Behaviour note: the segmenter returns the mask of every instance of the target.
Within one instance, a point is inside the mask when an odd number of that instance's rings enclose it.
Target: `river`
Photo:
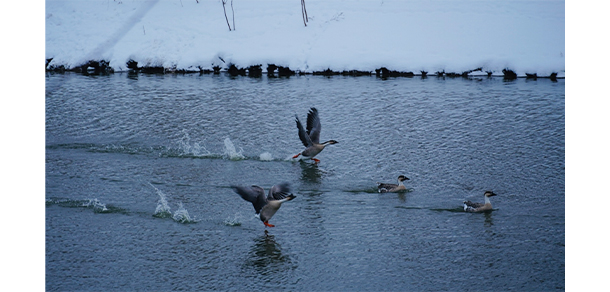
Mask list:
[[[481,78],[405,78],[294,76],[287,78],[230,76],[223,74],[156,75],[119,73],[102,76],[46,73],[46,115],[46,215],[46,290],[51,291],[283,290],[312,291],[536,291],[565,290],[565,80]],[[267,191],[272,185],[287,181],[297,198],[284,204],[267,227],[255,216],[253,206],[233,192],[230,185],[259,185]],[[318,155],[319,164],[291,159],[304,149],[296,133],[295,114],[304,124],[311,106],[318,109],[322,126],[320,141],[337,140]],[[486,189],[496,192],[491,213],[467,213],[462,210],[463,200],[483,202]],[[400,174],[408,177],[406,193],[376,193],[376,182],[394,183]]]

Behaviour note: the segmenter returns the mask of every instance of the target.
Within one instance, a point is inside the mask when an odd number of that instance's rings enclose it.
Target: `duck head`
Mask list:
[[[486,191],[484,195],[486,197],[496,196],[498,194],[496,194],[491,191]]]

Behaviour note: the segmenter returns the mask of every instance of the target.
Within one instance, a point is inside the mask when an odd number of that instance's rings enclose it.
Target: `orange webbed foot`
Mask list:
[[[266,222],[263,222],[265,226],[270,227],[274,227],[276,226],[267,222],[269,221],[264,221]]]
[[[297,154],[292,157],[294,159],[300,156],[302,154],[300,153]]]
[[[314,160],[316,164],[320,162],[320,160],[315,158],[312,158],[312,160]]]

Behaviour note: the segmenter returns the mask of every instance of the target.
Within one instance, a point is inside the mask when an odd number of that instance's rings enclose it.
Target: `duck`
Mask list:
[[[410,179],[403,175],[399,175],[397,179],[398,180],[398,184],[394,184],[384,183],[377,182],[378,188],[379,193],[396,192],[402,191],[406,190],[406,188],[402,182]]]
[[[249,187],[243,186],[231,186],[234,192],[240,195],[245,200],[252,203],[256,213],[256,215],[263,223],[267,227],[276,227],[268,222],[280,208],[283,203],[294,199],[296,196],[290,193],[290,188],[289,183],[285,183],[277,184],[271,187],[267,196],[265,196],[265,192],[262,187],[255,185]]]
[[[469,212],[480,212],[492,210],[492,206],[489,197],[495,196],[498,195],[491,191],[486,191],[484,194],[485,199],[485,203],[476,203],[469,201],[464,201],[463,203],[464,211]]]
[[[339,143],[335,140],[329,140],[320,144],[320,139],[321,125],[317,109],[313,106],[308,113],[307,118],[307,130],[304,129],[297,115],[295,115],[298,132],[299,137],[301,141],[306,148],[301,152],[291,157],[296,160],[301,154],[304,158],[314,160],[316,164],[320,162],[320,160],[313,157],[319,154],[327,145],[331,145]]]

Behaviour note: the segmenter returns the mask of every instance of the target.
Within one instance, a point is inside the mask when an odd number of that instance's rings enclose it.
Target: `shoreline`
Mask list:
[[[519,75],[509,68],[502,69],[501,74],[490,71],[485,71],[481,68],[477,68],[462,72],[451,72],[439,71],[431,73],[424,71],[416,72],[391,70],[385,67],[381,67],[370,71],[352,70],[334,71],[329,68],[322,71],[306,71],[292,70],[288,67],[274,65],[268,63],[264,70],[262,65],[254,65],[246,67],[239,67],[233,64],[227,64],[227,66],[223,67],[217,65],[210,68],[204,68],[200,66],[191,70],[150,66],[138,66],[137,62],[130,60],[126,63],[128,70],[115,71],[113,67],[109,66],[109,62],[104,60],[97,61],[93,60],[72,68],[67,68],[63,65],[49,65],[53,58],[46,59],[45,72],[61,73],[68,72],[81,73],[85,75],[99,75],[126,72],[153,74],[215,74],[226,73],[232,76],[237,76],[260,77],[264,74],[273,77],[285,77],[307,75],[332,77],[330,76],[349,76],[353,77],[364,76],[375,76],[380,78],[397,77],[439,77],[460,78],[483,77],[491,78],[494,77],[501,77],[506,80],[512,80],[520,78],[532,79],[543,78],[549,79],[555,81],[558,79],[565,79],[565,76],[558,76],[558,72],[554,72],[548,76],[540,76],[536,73],[525,73],[525,75]]]

